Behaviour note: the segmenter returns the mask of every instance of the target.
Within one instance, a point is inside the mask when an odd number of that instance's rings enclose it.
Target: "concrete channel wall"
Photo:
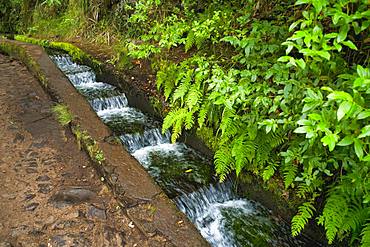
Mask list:
[[[95,167],[102,178],[109,186],[121,204],[122,208],[144,235],[149,237],[160,234],[170,241],[165,246],[184,246],[188,247],[209,246],[192,223],[188,219],[164,193],[146,171],[123,147],[119,142],[108,141],[112,135],[110,129],[101,121],[85,98],[77,92],[64,74],[56,67],[42,47],[11,40],[0,38],[0,50],[22,61],[39,80],[46,91],[55,102],[66,105],[74,117],[69,126],[71,128],[78,128],[86,132],[95,145],[103,152],[105,158],[104,162],[98,162],[90,155]],[[82,146],[88,149],[89,143],[82,143]]]

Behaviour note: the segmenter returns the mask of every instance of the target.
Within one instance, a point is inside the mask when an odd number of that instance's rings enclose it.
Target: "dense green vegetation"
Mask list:
[[[284,188],[301,201],[297,214],[292,220],[292,235],[298,235],[310,219],[324,226],[328,242],[347,240],[351,246],[370,246],[370,38],[369,33],[370,13],[368,0],[329,0],[246,1],[209,0],[205,1],[171,0],[104,1],[94,0],[46,1],[0,1],[0,9],[4,9],[0,25],[3,32],[23,32],[33,35],[64,38],[79,36],[92,42],[112,44],[116,53],[111,62],[123,67],[129,65],[130,59],[149,59],[157,76],[157,87],[171,106],[163,125],[163,130],[171,129],[173,142],[179,137],[183,130],[196,130],[215,152],[215,165],[217,173],[222,181],[228,173],[252,173],[268,183],[272,179],[283,181]],[[16,9],[22,10],[18,17],[15,13]]]

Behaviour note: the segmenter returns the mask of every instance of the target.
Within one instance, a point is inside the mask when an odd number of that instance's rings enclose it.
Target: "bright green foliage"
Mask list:
[[[58,104],[54,106],[53,107],[52,109],[54,113],[55,113],[59,123],[63,126],[65,126],[71,123],[73,119],[73,115],[70,112],[67,106],[60,104]]]
[[[352,246],[369,246],[370,238],[370,178],[370,102],[369,33],[370,19],[369,0],[320,0],[258,1],[210,0],[200,1],[178,0],[98,1],[74,0],[57,7],[37,6],[34,15],[36,22],[28,31],[69,37],[80,34],[109,44],[113,28],[117,40],[118,58],[112,60],[119,62],[121,58],[146,59],[151,62],[157,74],[157,87],[171,107],[163,123],[163,131],[172,129],[172,142],[176,141],[185,130],[196,130],[215,151],[215,169],[221,181],[230,173],[241,174],[247,172],[254,174],[267,183],[272,179],[280,181],[284,190],[289,190],[290,198],[301,202],[297,214],[292,221],[292,234],[297,236],[309,222],[313,223],[316,219],[325,229],[329,244],[344,240],[350,242]],[[52,18],[41,15],[46,7],[51,11],[65,7]],[[110,2],[112,6],[104,8],[106,2]]]
[[[163,61],[157,65],[157,84],[172,108],[164,120],[163,131],[172,128],[172,141],[176,141],[184,129],[211,130],[215,139],[215,169],[222,182],[230,172],[240,173],[248,171],[260,176],[264,181],[281,176],[286,189],[294,190],[296,196],[304,202],[298,209],[298,214],[292,219],[292,235],[297,236],[308,222],[320,214],[319,221],[325,228],[329,243],[347,238],[355,245],[365,246],[369,238],[369,185],[370,101],[370,73],[368,61],[369,48],[368,44],[370,17],[368,1],[358,1],[298,0],[293,8],[302,15],[287,17],[281,14],[284,9],[283,5],[275,5],[270,13],[281,17],[273,20],[259,19],[252,4],[244,4],[232,2],[209,3],[200,14],[191,9],[176,9],[168,16],[157,18],[147,15],[154,23],[141,33],[142,47],[154,47],[160,50],[146,52],[144,57],[148,58],[175,47],[182,47],[184,52],[190,52],[190,57],[178,62]],[[324,209],[317,208],[316,199],[326,194]],[[161,4],[146,2],[152,10],[160,11]]]
[[[293,218],[292,221],[292,227],[291,225],[292,230],[292,234],[293,236],[297,236],[302,230],[307,223],[309,219],[311,219],[315,210],[314,205],[313,207],[312,202],[305,202],[299,207],[298,212]]]

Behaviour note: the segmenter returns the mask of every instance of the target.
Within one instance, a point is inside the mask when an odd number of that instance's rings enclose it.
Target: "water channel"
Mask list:
[[[173,144],[170,141],[170,133],[161,134],[161,123],[138,109],[131,107],[127,97],[117,87],[105,82],[98,82],[95,73],[90,67],[73,62],[69,55],[61,54],[50,54],[51,58],[79,92],[86,97],[97,114],[112,130],[120,139],[125,147],[151,175],[166,193],[189,218],[196,226],[202,235],[213,247],[279,246],[318,246],[309,240],[293,239],[290,234],[289,225],[275,217],[268,210],[258,203],[238,196],[233,190],[231,180],[221,184],[214,183],[212,163],[200,153],[181,142]]]

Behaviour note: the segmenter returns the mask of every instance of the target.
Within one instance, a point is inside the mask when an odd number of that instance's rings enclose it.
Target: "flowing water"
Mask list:
[[[183,143],[171,144],[169,132],[162,134],[161,129],[161,124],[139,110],[130,106],[126,96],[115,87],[105,82],[98,82],[92,68],[74,63],[68,55],[51,55],[52,59],[65,74],[78,91],[86,97],[97,114],[112,130],[120,139],[126,148],[155,179],[169,197],[175,201],[180,210],[184,212],[196,226],[204,237],[215,247],[252,246],[318,246],[309,241],[298,240],[291,238],[288,225],[273,217],[269,211],[256,202],[238,197],[233,191],[231,182],[213,185],[212,170],[211,163],[200,154]]]

